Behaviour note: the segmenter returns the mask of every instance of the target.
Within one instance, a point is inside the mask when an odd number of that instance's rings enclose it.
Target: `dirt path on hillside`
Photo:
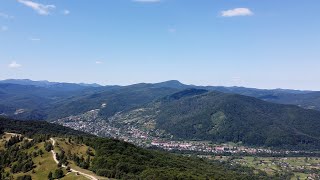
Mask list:
[[[80,171],[78,171],[74,169],[71,168],[70,171],[73,172],[77,173],[91,180],[99,180],[99,179],[93,176]],[[59,162],[57,159],[57,155],[55,151],[53,150],[51,150],[54,161],[58,164]],[[51,141],[53,146],[55,146],[56,142],[55,139],[51,138],[50,139]],[[63,168],[67,168],[67,166],[63,165],[62,166]]]

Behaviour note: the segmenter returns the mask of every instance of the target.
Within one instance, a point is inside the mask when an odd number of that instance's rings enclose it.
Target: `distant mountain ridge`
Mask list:
[[[279,89],[269,90],[239,87],[205,86],[186,85],[176,80],[167,81],[153,84],[147,83],[142,83],[125,86],[101,86],[94,84],[84,84],[62,83],[44,81],[20,80],[12,79],[8,80],[0,81],[0,113],[12,117],[20,119],[37,119],[46,120],[66,117],[83,113],[100,107],[102,103],[106,103],[110,105],[101,112],[101,116],[109,117],[118,112],[139,106],[150,102],[167,95],[187,89],[200,89],[210,91],[217,91],[232,94],[239,94],[254,97],[266,101],[282,104],[293,104],[308,109],[320,110],[320,92],[292,90]]]
[[[146,85],[152,85],[155,87],[164,87],[180,89],[194,88],[214,90],[224,92],[247,95],[249,96],[252,95],[252,92],[260,92],[260,95],[266,94],[270,94],[270,92],[279,93],[305,94],[308,93],[315,92],[317,91],[303,90],[281,89],[282,88],[274,89],[262,89],[252,88],[233,86],[229,87],[225,86],[204,86],[190,85],[184,84],[177,80],[170,80],[166,81],[157,83],[141,83],[129,85],[127,86]],[[40,81],[36,81],[28,79],[7,79],[5,80],[0,80],[0,84],[12,84],[27,85],[31,85],[39,87],[50,87],[67,85],[72,86],[70,85],[75,85],[89,87],[103,87],[102,85],[95,83],[90,84],[86,83],[76,83],[56,82],[52,82],[45,80]],[[114,85],[117,86],[119,85]],[[104,86],[107,87],[109,86]]]
[[[178,91],[177,89],[161,87],[156,87],[149,84],[139,84],[128,86],[108,86],[93,88],[95,87],[86,87],[76,90],[56,90],[56,88],[39,87],[34,85],[2,84],[0,82],[0,114],[19,119],[32,120],[46,120],[66,117],[72,115],[76,115],[98,108],[105,103],[108,108],[106,108],[101,112],[101,116],[108,117],[113,115],[118,112],[144,104],[159,98]]]
[[[35,81],[28,79],[5,79],[7,80],[2,80],[1,79],[0,84],[12,84],[27,85],[31,85],[39,87],[56,88],[56,89],[61,88],[66,88],[63,90],[72,90],[76,89],[76,90],[81,87],[101,87],[101,85],[95,83],[91,84],[81,83],[73,83],[55,82],[51,82],[46,80],[40,81]]]

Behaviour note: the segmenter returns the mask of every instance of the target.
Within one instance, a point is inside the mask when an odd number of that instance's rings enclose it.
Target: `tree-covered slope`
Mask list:
[[[37,135],[41,134],[43,135],[58,136],[93,136],[86,133],[79,131],[74,130],[66,127],[55,124],[50,123],[43,121],[26,121],[14,120],[3,117],[0,116],[0,132],[10,132],[23,134],[27,136],[32,137],[33,135]]]
[[[172,93],[189,88],[204,89],[210,91],[215,91],[239,94],[258,98],[266,101],[284,104],[292,104],[300,106],[304,108],[320,110],[320,100],[319,92],[315,92],[277,89],[273,90],[268,90],[239,87],[229,87],[201,86],[187,85],[183,84],[178,81],[169,81],[160,83],[150,84],[144,83],[126,86],[106,86],[86,85],[67,83],[55,83],[44,81],[16,80],[8,80],[4,81],[0,81],[0,114],[6,115],[17,119],[32,120],[53,120],[70,116],[81,114],[94,109],[100,108],[103,103],[107,106],[101,110],[100,114],[103,118],[107,118],[119,112],[140,106]]]
[[[261,174],[256,174],[247,168],[236,166],[230,166],[230,165],[212,161],[211,162],[206,160],[193,157],[186,157],[181,155],[177,155],[151,150],[146,150],[135,146],[131,144],[113,140],[101,139],[96,139],[88,143],[96,149],[96,156],[92,164],[92,168],[98,175],[122,179],[156,179],[160,180],[165,179],[218,179],[268,179],[267,177]]]
[[[24,142],[11,140],[12,142],[6,144],[5,149],[0,150],[1,154],[7,154],[0,157],[0,172],[7,171],[9,167],[12,173],[18,172],[30,174],[31,173],[40,173],[41,166],[46,166],[45,162],[35,164],[33,156],[38,158],[39,154],[28,154],[31,150],[35,149],[34,145],[41,143],[48,144],[48,138],[53,137],[56,139],[62,137],[69,140],[65,142],[59,141],[59,145],[60,149],[58,155],[60,162],[70,164],[75,163],[94,172],[98,175],[118,179],[272,179],[281,179],[285,176],[273,177],[267,177],[265,173],[254,172],[252,169],[239,166],[233,166],[223,163],[196,158],[177,155],[151,150],[142,149],[131,144],[116,140],[89,136],[85,134],[68,129],[57,125],[52,125],[45,122],[36,122],[16,121],[0,118],[0,134],[4,131],[13,131],[24,135],[33,138],[34,140]],[[71,148],[72,152],[62,152],[66,145],[80,147],[76,144],[84,144],[88,147],[93,148],[94,154],[91,150],[87,151],[88,156],[79,157],[75,154],[71,153],[76,150]],[[19,157],[7,159],[15,154],[18,155],[24,161],[19,161]],[[4,172],[4,176],[11,176]],[[13,165],[17,168],[12,170]]]
[[[124,87],[116,86],[94,87],[84,87],[80,89],[68,90],[64,87],[58,88],[61,84],[55,85],[55,88],[49,87],[42,87],[31,85],[9,84],[0,83],[0,114],[18,119],[29,120],[49,120],[67,117],[73,115],[77,115],[94,109],[101,108],[102,104],[105,104],[103,109],[100,110],[100,115],[104,117],[108,117],[113,115],[118,112],[142,105],[164,96],[179,91],[173,88],[156,86],[152,84],[138,84]]]
[[[98,92],[88,93],[81,96],[75,96],[71,98],[66,99],[55,104],[48,110],[48,119],[55,119],[60,118],[67,117],[71,115],[76,115],[95,109],[101,108],[100,116],[107,118],[119,112],[143,105],[161,97],[166,96],[173,93],[178,91],[177,89],[161,87],[155,87],[149,84],[139,84],[123,87],[111,88],[107,88]],[[103,108],[100,107],[103,105]]]
[[[20,119],[37,120],[43,120],[47,118],[48,114],[46,111],[56,103],[73,96],[80,96],[82,91],[76,91],[58,90],[44,87],[40,87],[32,85],[8,84],[0,83],[0,113],[11,117]]]
[[[320,112],[313,110],[307,110],[291,105],[285,105],[270,103],[254,98],[246,96],[216,92],[207,92],[194,89],[192,90],[187,90],[168,96],[146,106],[144,114],[155,115],[152,119],[155,124],[156,129],[164,130],[178,139],[199,140],[208,140],[216,142],[226,142],[230,141],[237,142],[242,142],[249,145],[296,148],[320,148]]]
[[[257,97],[260,99],[271,102],[283,104],[292,104],[297,105],[304,108],[308,109],[312,109],[320,111],[320,92],[308,92],[310,93],[296,94],[288,94],[286,93],[274,94],[263,96]]]

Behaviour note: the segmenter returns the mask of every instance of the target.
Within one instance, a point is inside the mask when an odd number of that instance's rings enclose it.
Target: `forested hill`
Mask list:
[[[103,117],[109,117],[118,112],[142,105],[143,104],[148,103],[159,98],[173,93],[180,90],[168,87],[160,87],[150,84],[139,84],[122,87],[115,86],[95,87],[84,87],[85,89],[76,90],[72,91],[68,91],[62,88],[59,91],[54,88],[41,87],[30,85],[8,84],[0,84],[0,115],[2,114],[16,119],[31,120],[53,120],[83,113],[95,109],[101,108],[104,103],[106,107],[101,109],[100,114]]]
[[[248,145],[266,146],[271,147],[320,149],[320,112],[313,110],[307,110],[291,105],[285,105],[270,103],[254,98],[246,96],[216,92],[207,92],[196,89],[190,90],[190,89],[172,95],[150,104],[145,109],[145,114],[156,114],[155,119],[155,125],[156,129],[164,130],[168,133],[172,134],[176,139],[197,140],[209,140],[215,142],[242,142]]]
[[[37,143],[48,144],[48,140],[44,139],[44,137],[50,138],[53,134],[57,138],[62,136],[69,139],[67,143],[60,142],[64,144],[77,145],[73,143],[82,143],[86,146],[93,149],[94,153],[90,153],[90,159],[84,158],[80,159],[75,156],[70,156],[63,153],[56,155],[65,163],[69,163],[72,161],[79,164],[83,168],[89,169],[98,175],[118,179],[231,179],[281,179],[285,178],[286,174],[279,174],[275,177],[269,177],[264,173],[253,171],[252,169],[238,166],[233,166],[223,163],[209,161],[202,159],[182,156],[151,150],[142,149],[131,144],[116,140],[95,137],[84,135],[63,127],[53,125],[43,122],[21,122],[0,118],[0,129],[8,131],[11,130],[24,135],[31,135],[34,140],[21,142],[20,140],[16,141],[11,140],[5,147],[1,147],[0,153],[6,155],[0,157],[0,172],[7,171],[1,176],[10,177],[10,173],[30,174],[30,172],[34,173],[38,173],[39,167],[34,171],[37,166],[46,166],[45,162],[39,164],[35,164],[32,157],[37,157],[38,154],[30,155],[25,152],[32,152],[31,149],[39,148]],[[18,157],[13,158],[15,154],[26,159],[25,164],[19,164]],[[48,132],[47,136],[43,136]],[[16,169],[12,169],[13,165]],[[8,173],[8,168],[11,169]],[[19,125],[19,127],[14,126]]]
[[[178,81],[170,81],[152,84],[143,83],[126,86],[108,86],[86,85],[67,83],[55,83],[44,81],[18,80],[6,80],[0,82],[0,115],[8,116],[16,119],[29,120],[54,120],[71,116],[82,114],[94,109],[101,109],[99,115],[104,118],[109,118],[117,113],[149,103],[157,99],[171,94],[180,91],[191,88],[200,89],[245,95],[271,102],[286,104],[293,104],[308,109],[320,110],[320,93],[316,92],[278,89],[272,90],[255,89],[251,88],[235,87],[196,86],[183,84]],[[103,109],[101,104],[105,104]]]
[[[34,135],[38,135],[59,136],[77,136],[92,137],[94,136],[81,131],[77,131],[66,127],[55,124],[50,123],[43,121],[26,121],[14,120],[3,117],[0,116],[0,133],[3,132],[7,132],[18,133],[31,137]]]

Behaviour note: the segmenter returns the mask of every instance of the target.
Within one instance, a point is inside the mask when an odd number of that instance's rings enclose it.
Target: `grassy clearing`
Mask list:
[[[87,146],[83,144],[76,144],[75,142],[68,140],[70,139],[55,138],[56,142],[55,151],[59,153],[62,150],[66,152],[70,151],[73,154],[78,154],[76,155],[85,157],[89,155],[87,155],[88,148],[94,155],[95,153],[94,149]],[[91,171],[84,169],[81,168],[75,165],[77,164],[73,163],[75,162],[69,161],[69,166],[73,169],[93,176],[99,179],[109,179],[107,178],[98,176],[94,173]]]
[[[62,178],[60,179],[63,180],[88,180],[88,179],[80,175],[78,175],[75,173],[70,173],[68,174]]]
[[[100,180],[105,180],[109,179],[109,178],[98,176],[94,173],[91,171],[84,169],[81,168],[77,166],[72,162],[68,165],[71,167],[71,168],[77,171],[80,171],[84,173],[95,177]]]
[[[4,141],[8,141],[11,137],[15,136],[12,134],[5,133],[2,137],[3,142]]]
[[[291,178],[291,180],[299,180],[297,179],[303,180],[307,180],[308,179],[308,175],[303,173],[294,173],[294,177]]]
[[[27,150],[29,154],[30,153],[31,153],[37,149],[37,150],[41,149],[44,153],[41,158],[41,156],[40,156],[33,158],[33,162],[34,162],[36,167],[34,170],[35,173],[32,173],[32,171],[26,173],[22,173],[14,174],[14,178],[15,178],[22,175],[31,175],[32,177],[32,179],[47,179],[47,177],[50,171],[53,172],[58,168],[57,165],[53,159],[52,156],[51,152],[49,152],[45,151],[44,147],[44,143],[40,143],[36,145]],[[37,146],[39,148],[34,148]]]
[[[4,150],[5,149],[5,145],[6,139],[5,141],[6,137],[4,135],[2,138],[1,136],[0,143],[0,150]]]
[[[56,163],[53,159],[52,154],[51,152],[47,152],[44,148],[44,142],[37,144],[26,150],[24,150],[26,153],[31,154],[37,151],[42,150],[43,154],[42,156],[33,157],[32,159],[35,165],[35,167],[33,170],[26,173],[19,173],[13,174],[13,178],[15,179],[20,176],[26,175],[30,175],[34,180],[43,180],[47,179],[48,175],[50,172],[54,173],[54,172],[58,167]],[[77,175],[76,173],[68,173],[65,169],[63,174],[67,174],[61,179],[64,180],[87,180],[87,178],[81,175]],[[10,134],[4,134],[0,139],[0,150],[4,150],[5,148],[4,146],[6,141],[7,141],[14,135]],[[83,154],[87,151],[87,147],[79,146],[80,147],[72,146],[65,146],[63,147],[67,147],[74,152],[79,152],[77,153]],[[8,166],[6,169],[5,167],[5,172],[10,172],[10,168]],[[63,144],[62,142],[61,140],[61,144]]]
[[[9,141],[10,138],[14,136],[14,134],[4,133],[1,138],[0,141],[0,150],[4,150],[5,148],[5,144],[8,140]]]
[[[86,151],[90,148],[90,149],[95,155],[95,151],[93,149],[83,144],[76,144],[75,142],[71,141],[70,141],[67,139],[57,138],[55,139],[57,144],[56,145],[56,149],[59,153],[61,147],[65,152],[66,152],[70,151],[72,154],[76,154],[80,156],[81,155],[85,156],[87,155]]]

